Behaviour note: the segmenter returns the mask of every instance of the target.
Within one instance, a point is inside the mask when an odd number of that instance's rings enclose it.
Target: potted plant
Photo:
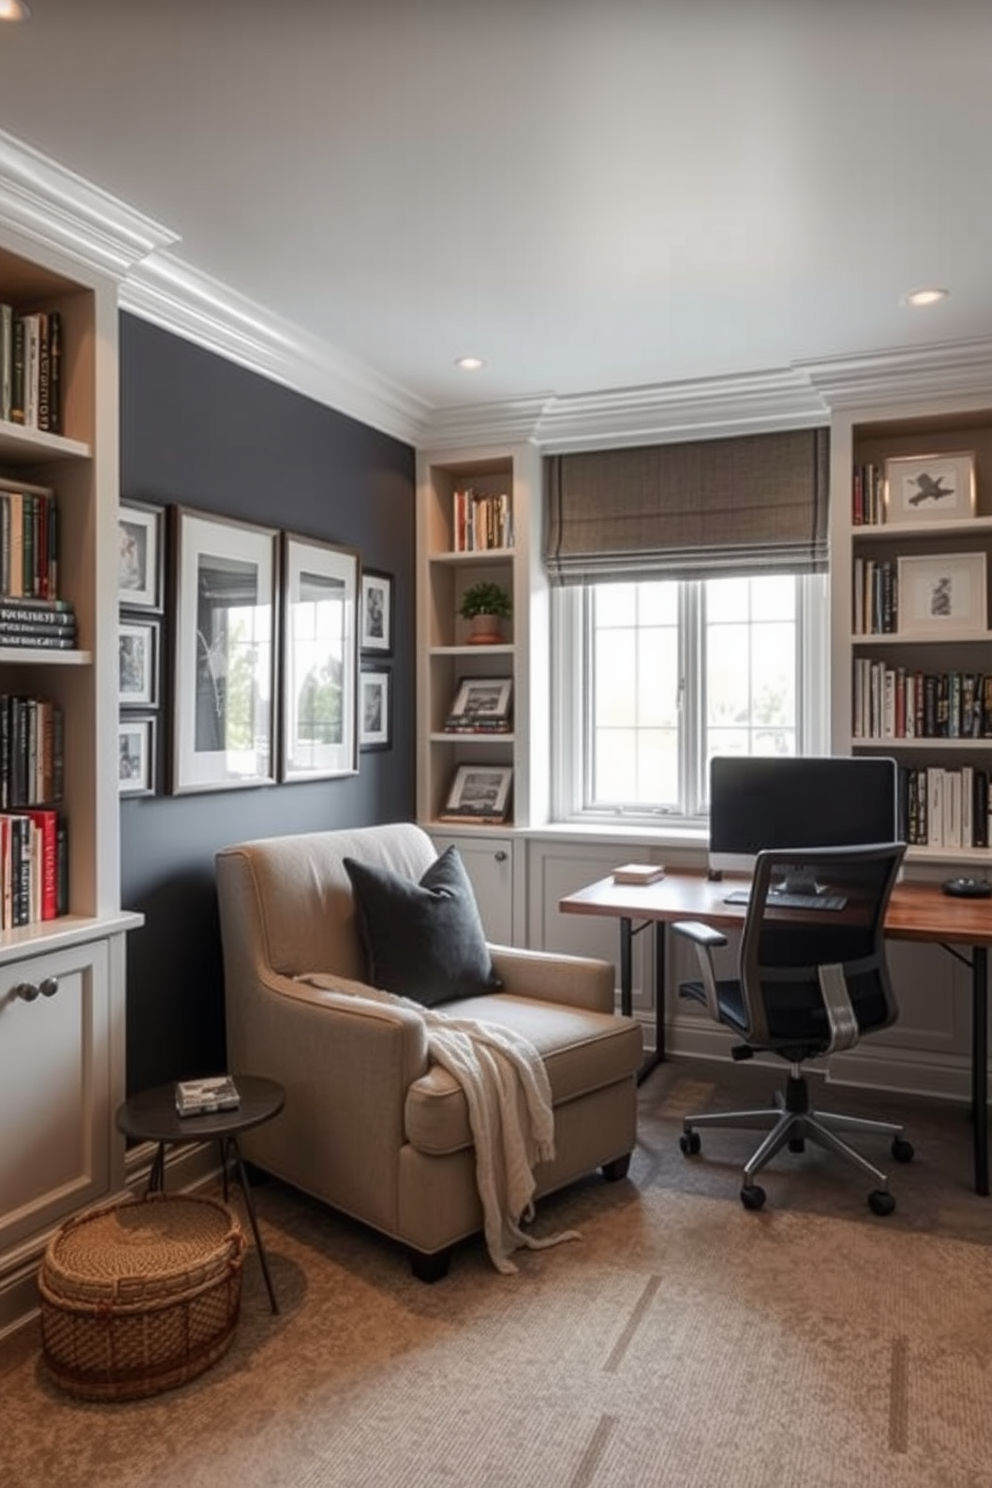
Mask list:
[[[495,644],[502,640],[501,620],[511,615],[511,603],[509,591],[503,586],[495,582],[479,581],[465,590],[459,606],[459,614],[470,623],[469,643],[474,644]]]

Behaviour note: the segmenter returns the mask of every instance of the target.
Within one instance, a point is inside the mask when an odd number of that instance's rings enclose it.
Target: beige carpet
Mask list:
[[[677,1151],[678,1114],[747,1089],[765,1095],[770,1081],[757,1070],[713,1080],[707,1066],[670,1065],[656,1072],[642,1090],[641,1139],[629,1181],[613,1186],[593,1178],[540,1206],[536,1230],[576,1225],[582,1241],[521,1255],[518,1277],[497,1276],[479,1243],[460,1248],[447,1281],[428,1288],[414,1281],[399,1250],[275,1183],[256,1193],[282,1313],[271,1316],[254,1256],[248,1258],[241,1324],[231,1350],[219,1364],[186,1387],[131,1405],[80,1403],[50,1387],[40,1363],[35,1329],[0,1347],[0,1485],[4,1488],[138,1488],[384,1488],[539,1488],[639,1488],[669,1484],[684,1488],[985,1488],[992,1482],[992,1293],[988,1244],[992,1203],[971,1193],[966,1125],[959,1110],[907,1107],[920,1159],[893,1174],[900,1210],[888,1221],[870,1216],[859,1180],[814,1153],[780,1158],[766,1181],[770,1203],[760,1215],[745,1212],[737,1199],[738,1165],[753,1144],[749,1133],[708,1133],[703,1156],[688,1163]],[[869,1113],[891,1103],[865,1097],[853,1104]]]

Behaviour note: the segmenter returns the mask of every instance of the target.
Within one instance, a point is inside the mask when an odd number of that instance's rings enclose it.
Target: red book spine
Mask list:
[[[41,836],[40,871],[41,877],[41,917],[43,921],[58,918],[57,866],[57,843],[58,813],[53,809],[32,808],[23,812],[40,828]]]

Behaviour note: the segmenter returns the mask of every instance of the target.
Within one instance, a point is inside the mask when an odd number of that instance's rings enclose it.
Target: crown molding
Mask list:
[[[122,279],[137,263],[178,240],[174,233],[4,132],[0,130],[0,219],[31,244],[42,244],[104,274]]]
[[[794,365],[822,395],[827,405],[834,411],[868,407],[881,409],[918,402],[934,405],[945,399],[978,397],[992,403],[992,338],[977,338],[966,341],[940,343],[908,349],[882,351],[862,356],[844,356],[798,362]]]
[[[335,350],[168,253],[159,253],[138,264],[121,286],[119,300],[121,308],[401,441],[416,446],[422,439],[429,410],[428,405],[373,371]]]

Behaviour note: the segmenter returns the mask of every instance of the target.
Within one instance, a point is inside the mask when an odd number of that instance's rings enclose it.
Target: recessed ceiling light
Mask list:
[[[31,12],[29,7],[25,0],[0,0],[0,21],[18,22],[30,18]]]
[[[903,304],[915,308],[928,306],[939,302],[948,297],[949,291],[943,288],[933,287],[925,287],[907,293],[903,298]]]
[[[455,360],[455,365],[462,370],[469,371],[473,371],[481,369],[485,364],[484,360],[476,356],[463,356]]]

